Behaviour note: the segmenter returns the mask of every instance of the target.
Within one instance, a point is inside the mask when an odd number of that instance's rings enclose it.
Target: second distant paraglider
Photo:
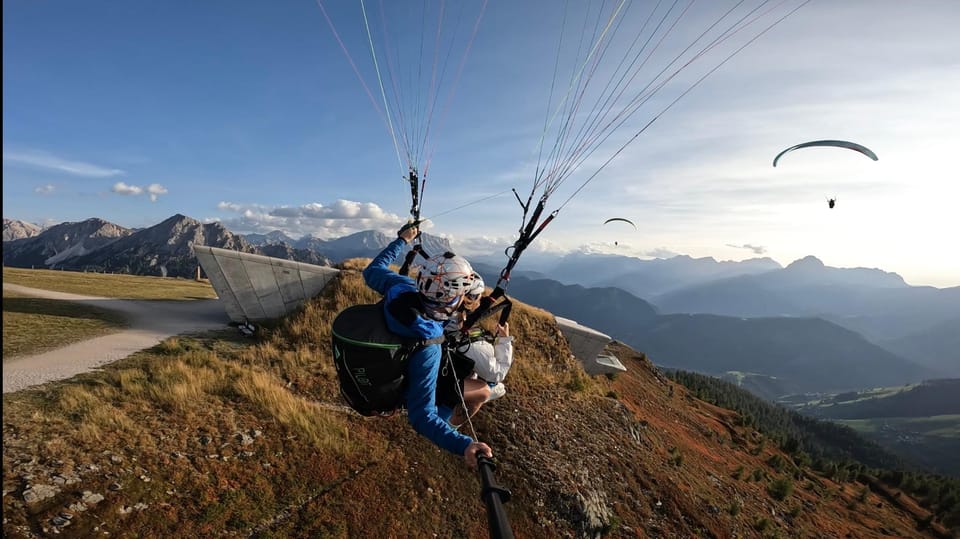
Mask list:
[[[605,225],[611,222],[619,221],[627,223],[632,226],[636,230],[637,228],[635,224],[631,221],[625,218],[618,217],[614,217],[606,220],[603,224]],[[618,241],[614,241],[615,246],[618,246]]]

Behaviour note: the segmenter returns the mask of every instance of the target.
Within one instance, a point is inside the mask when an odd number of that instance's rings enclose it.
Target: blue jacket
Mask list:
[[[443,323],[426,317],[416,285],[412,278],[400,275],[388,267],[398,258],[406,243],[402,238],[396,238],[362,271],[366,284],[385,297],[384,308],[388,329],[401,336],[421,340],[431,339],[443,335]],[[414,429],[440,447],[460,456],[473,440],[452,428],[439,413],[435,400],[438,373],[442,355],[441,345],[433,344],[421,348],[408,358],[406,402],[409,422]]]

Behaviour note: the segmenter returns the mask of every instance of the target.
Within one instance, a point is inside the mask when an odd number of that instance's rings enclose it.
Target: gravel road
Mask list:
[[[151,301],[125,300],[81,295],[37,289],[3,282],[3,289],[38,297],[71,301],[121,312],[127,317],[129,328],[119,332],[79,342],[40,354],[3,360],[3,393],[13,392],[51,381],[65,379],[126,357],[140,350],[151,347],[171,336],[215,329],[224,329],[230,321],[219,299],[183,301]]]

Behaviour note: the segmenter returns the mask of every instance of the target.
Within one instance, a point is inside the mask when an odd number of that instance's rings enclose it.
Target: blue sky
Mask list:
[[[403,164],[381,113],[383,104],[358,1],[77,2],[12,0],[3,2],[3,217],[46,224],[100,217],[126,227],[150,226],[178,212],[204,221],[219,220],[239,234],[280,229],[292,236],[336,237],[371,228],[390,233],[408,216],[410,198]],[[772,12],[683,70],[605,139],[548,199],[547,211],[558,208],[593,172],[600,172],[566,204],[531,249],[596,251],[643,257],[683,254],[729,261],[767,255],[784,265],[810,254],[836,267],[875,267],[901,274],[911,285],[960,286],[958,185],[954,154],[960,143],[960,1],[813,0],[753,42],[665,111],[666,106],[746,39],[803,1],[765,4]],[[642,35],[651,2],[624,3],[594,72],[575,51],[621,2],[591,3],[592,13],[573,1],[564,26],[562,1],[469,1],[445,3],[440,47],[434,47],[440,2],[364,2],[386,94],[397,84],[406,112],[396,129],[427,125],[410,118],[430,118],[427,144],[415,160],[423,170],[430,155],[423,205],[430,233],[448,237],[462,254],[499,253],[514,240],[523,215],[510,188],[526,196],[532,189],[539,140],[549,148],[563,123],[556,104],[582,103],[572,126],[584,125],[593,94],[610,81],[633,36]],[[693,3],[622,95],[638,95],[663,64],[735,2]],[[771,159],[787,146],[811,139],[848,139],[868,146],[881,158],[875,162],[848,150],[818,147],[787,154],[774,169]],[[432,95],[426,74],[435,48],[447,66]],[[581,99],[561,99],[571,79],[591,82]],[[603,169],[600,165],[660,112],[661,116]],[[324,8],[365,82],[361,83],[329,27]],[[614,215],[631,219],[638,227],[602,222]],[[550,94],[555,64],[562,75]],[[485,6],[471,46],[472,27]]]

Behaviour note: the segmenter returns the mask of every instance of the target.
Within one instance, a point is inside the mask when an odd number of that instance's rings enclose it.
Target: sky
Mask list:
[[[459,254],[498,254],[515,241],[524,220],[520,200],[540,198],[534,181],[554,143],[587,140],[592,153],[558,162],[575,165],[550,195],[545,211],[559,210],[530,251],[611,253],[644,258],[684,255],[731,260],[768,256],[783,265],[812,254],[829,266],[878,268],[900,274],[910,285],[960,286],[960,186],[954,154],[960,143],[960,1],[946,0],[747,1],[759,11],[719,15],[735,2],[678,3],[675,11],[653,11],[653,2],[564,3],[555,0],[438,2],[313,0],[191,2],[3,1],[3,216],[43,225],[97,217],[131,228],[151,226],[178,213],[206,222],[219,221],[236,234],[282,230],[288,235],[332,238],[372,228],[391,234],[410,217],[410,187],[404,178],[411,162],[425,178],[421,203],[425,232],[448,238]],[[741,16],[754,22],[687,64],[703,30]],[[788,153],[773,167],[773,156],[796,143],[821,139],[854,140],[876,152],[877,162],[844,148],[808,148]],[[643,54],[629,55],[636,37],[647,44]],[[598,126],[583,140],[574,137],[590,125]],[[596,110],[610,113],[591,125]],[[760,36],[762,29],[799,7]]]

